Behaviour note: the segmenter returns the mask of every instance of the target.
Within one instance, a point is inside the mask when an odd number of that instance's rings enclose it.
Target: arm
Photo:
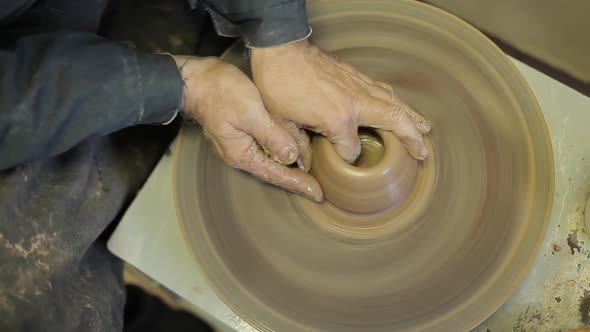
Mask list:
[[[0,34],[0,156],[0,169],[8,168],[29,160],[53,156],[67,150],[88,137],[106,134],[135,124],[164,122],[172,118],[181,101],[182,83],[180,75],[173,58],[166,55],[155,55],[140,53],[127,44],[105,40],[93,34],[66,32],[42,33],[23,35],[5,31]]]
[[[0,50],[0,169],[4,169],[32,159],[56,155],[72,147],[85,138],[95,135],[102,135],[135,124],[165,122],[172,118],[181,104],[185,114],[201,124],[223,159],[232,166],[249,172],[265,181],[271,182],[315,200],[322,200],[321,190],[311,175],[283,166],[295,161],[297,148],[290,135],[279,126],[268,126],[272,121],[265,109],[257,89],[247,77],[236,68],[213,58],[177,57],[139,53],[127,44],[108,41],[91,34],[79,33],[57,33],[32,35],[15,39],[11,45]],[[266,155],[266,150],[273,155],[273,161]]]
[[[326,136],[334,145],[337,152],[344,159],[352,163],[359,155],[361,146],[357,133],[358,126],[371,127],[391,131],[400,138],[412,156],[417,159],[426,159],[428,152],[422,140],[422,135],[430,132],[430,123],[394,94],[392,87],[383,82],[374,81],[351,66],[336,59],[306,40],[311,31],[307,26],[305,0],[204,0],[219,33],[223,35],[236,36],[240,33],[251,49],[251,62],[253,78],[271,115],[288,130],[298,145],[299,157],[297,161],[300,168],[307,171],[311,166],[311,152],[309,138],[304,128]]]

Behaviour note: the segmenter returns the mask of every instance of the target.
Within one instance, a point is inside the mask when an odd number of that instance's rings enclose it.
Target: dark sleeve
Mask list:
[[[243,36],[247,46],[254,47],[265,47],[279,45],[294,41],[303,39],[309,35],[310,29],[308,25],[305,4],[305,0],[205,0],[201,2],[196,0],[189,0],[195,7],[199,2],[210,13],[218,34],[230,37]]]
[[[65,151],[90,136],[106,134],[135,124],[160,123],[169,120],[175,113],[181,102],[182,80],[172,56],[141,53],[129,44],[105,40],[93,34],[68,32],[40,33],[19,36],[5,31],[0,34],[0,169],[11,167],[28,160],[53,156]]]

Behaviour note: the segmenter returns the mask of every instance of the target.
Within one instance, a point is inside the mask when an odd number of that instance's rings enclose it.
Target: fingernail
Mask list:
[[[291,163],[295,162],[296,158],[297,158],[297,154],[295,150],[293,149],[292,148],[289,152],[289,154],[288,158]]]
[[[314,192],[312,188],[308,188],[309,192],[309,196],[308,197],[312,199],[314,201],[320,203],[324,201],[323,193],[321,191],[320,193]]]
[[[305,172],[306,172],[306,170],[305,166],[301,160],[302,159],[298,159],[297,161],[299,169]]]
[[[311,185],[307,185],[305,189],[305,195],[307,198],[319,203],[324,201],[323,192],[320,187],[316,187]]]
[[[424,133],[422,134],[428,133],[431,129],[431,125],[430,121],[426,120],[423,121],[416,125],[421,133]]]
[[[287,147],[282,150],[281,155],[282,158],[281,158],[285,164],[289,164],[289,165],[296,161],[297,155],[297,151],[292,147]]]

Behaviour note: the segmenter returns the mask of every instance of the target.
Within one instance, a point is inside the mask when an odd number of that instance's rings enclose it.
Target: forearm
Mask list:
[[[130,45],[106,40],[92,34],[80,33],[46,33],[15,37],[3,32],[0,53],[0,156],[0,170],[33,159],[51,156],[67,150],[86,138],[96,135],[103,135],[135,124],[164,122],[171,118],[181,102],[182,82],[174,61],[171,56],[143,54],[138,52]]]

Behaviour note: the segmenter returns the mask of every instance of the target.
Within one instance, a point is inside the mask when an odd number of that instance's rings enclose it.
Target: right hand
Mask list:
[[[351,163],[355,161],[361,152],[361,144],[358,134],[358,127],[369,127],[393,132],[399,138],[413,158],[423,160],[428,157],[428,151],[423,141],[423,135],[428,133],[431,128],[430,122],[413,110],[395,94],[391,86],[382,82],[375,81],[348,64],[341,61],[305,40],[299,42],[272,47],[252,49],[251,63],[253,78],[271,115],[287,129],[298,143],[300,158],[298,162],[302,168],[308,170],[311,164],[311,150],[305,129],[324,135],[334,146],[336,152],[345,160]]]
[[[298,169],[285,166],[295,162],[298,158],[297,144],[288,132],[279,123],[275,123],[265,108],[261,97],[256,87],[245,74],[232,65],[223,62],[216,58],[201,58],[185,56],[174,56],[184,82],[183,100],[181,108],[186,116],[197,121],[203,128],[206,136],[213,144],[223,160],[231,166],[253,174],[260,179],[319,202],[324,199],[319,183],[310,175]]]

